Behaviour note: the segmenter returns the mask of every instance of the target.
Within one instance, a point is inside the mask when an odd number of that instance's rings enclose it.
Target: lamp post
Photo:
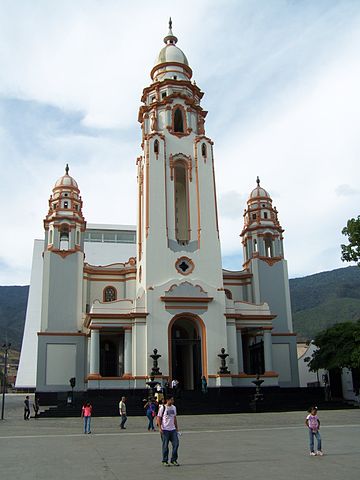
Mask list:
[[[69,379],[69,382],[72,389],[71,396],[71,403],[73,407],[74,405],[74,388],[76,384],[76,379],[77,378],[73,377]]]
[[[4,367],[3,380],[2,399],[1,419],[2,421],[4,418],[5,396],[7,380],[7,368],[8,352],[11,346],[11,343],[4,343],[2,347],[5,351],[4,360]]]

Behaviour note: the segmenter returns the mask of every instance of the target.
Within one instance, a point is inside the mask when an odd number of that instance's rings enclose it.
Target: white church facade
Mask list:
[[[287,267],[283,246],[283,231],[270,196],[258,180],[248,199],[241,236],[244,254],[243,271],[229,271],[222,268],[217,208],[213,142],[205,133],[205,112],[201,106],[202,92],[192,79],[192,71],[184,54],[178,47],[171,27],[151,73],[151,84],[144,89],[138,116],[142,133],[141,154],[137,159],[137,226],[87,225],[82,212],[82,201],[77,183],[67,172],[56,183],[50,196],[48,212],[44,221],[45,239],[35,244],[28,309],[17,386],[28,386],[35,381],[37,393],[69,391],[69,379],[75,377],[77,391],[111,389],[144,389],[152,366],[150,355],[156,347],[160,355],[159,366],[162,379],[178,379],[184,389],[197,390],[204,375],[210,387],[250,386],[258,373],[264,381],[264,386],[298,387],[299,383],[296,336],[293,332]],[[220,373],[220,352],[223,347],[227,355],[228,373]],[[28,372],[31,356],[37,355],[37,368]]]

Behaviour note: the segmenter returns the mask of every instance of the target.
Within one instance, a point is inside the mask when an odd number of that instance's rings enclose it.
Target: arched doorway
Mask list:
[[[177,379],[180,383],[182,389],[187,390],[197,390],[201,388],[201,376],[203,375],[202,362],[203,353],[202,346],[202,334],[198,322],[189,316],[176,316],[173,320],[169,327],[170,343],[170,369],[171,377]]]

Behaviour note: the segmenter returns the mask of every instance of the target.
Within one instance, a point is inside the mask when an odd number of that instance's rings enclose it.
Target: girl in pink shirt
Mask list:
[[[92,407],[90,403],[91,402],[86,402],[83,406],[82,408],[81,417],[85,418],[84,419],[84,434],[90,434],[91,432],[90,428],[91,420]]]
[[[317,407],[311,407],[308,411],[309,413],[306,418],[305,425],[308,427],[310,444],[310,456],[315,456],[317,455],[322,456],[323,454],[322,449],[320,431],[319,433],[320,425],[320,420],[317,414]],[[314,437],[316,437],[317,443],[317,452],[315,452],[314,445]]]

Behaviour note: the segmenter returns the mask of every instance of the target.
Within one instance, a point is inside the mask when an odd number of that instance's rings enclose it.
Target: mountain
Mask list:
[[[290,292],[291,296],[294,330],[300,336],[312,339],[320,331],[340,322],[347,321],[355,321],[360,319],[360,267],[347,267],[299,278],[290,279]],[[15,350],[20,350],[24,326],[27,301],[29,286],[0,286],[0,343],[7,341],[11,342]]]
[[[352,267],[348,267],[320,273],[308,276],[302,278],[290,279],[290,290],[292,305],[293,321],[294,331],[305,338],[312,339],[319,332],[337,323],[347,321],[355,321],[360,319],[360,268],[356,266]]]
[[[29,286],[0,286],[0,346],[7,341],[11,343],[13,349],[19,351],[21,347],[25,318]]]

